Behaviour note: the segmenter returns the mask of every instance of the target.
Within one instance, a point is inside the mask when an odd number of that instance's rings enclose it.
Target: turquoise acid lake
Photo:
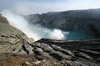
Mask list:
[[[67,37],[64,38],[67,40],[78,40],[85,39],[89,36],[86,34],[81,32],[75,31],[70,31],[66,34],[67,33],[63,34]]]

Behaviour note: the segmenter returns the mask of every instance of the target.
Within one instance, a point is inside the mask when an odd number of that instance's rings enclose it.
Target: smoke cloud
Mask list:
[[[1,12],[3,16],[7,18],[10,24],[11,25],[19,29],[25,33],[29,38],[34,38],[32,39],[38,40],[42,38],[48,38],[61,40],[59,39],[65,39],[66,38],[63,31],[62,31],[58,29],[53,29],[45,28],[39,25],[36,25],[32,24],[34,25],[29,24],[29,23],[23,16],[16,14],[9,10],[4,10]],[[68,33],[67,32],[67,34],[68,34]]]

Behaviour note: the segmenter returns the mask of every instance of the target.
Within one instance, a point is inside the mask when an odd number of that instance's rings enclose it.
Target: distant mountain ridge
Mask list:
[[[67,31],[79,31],[87,34],[91,36],[92,38],[92,36],[96,38],[100,38],[100,34],[99,36],[100,30],[100,9],[91,9],[87,10],[75,10],[60,12],[50,12],[42,14],[33,14],[29,15],[26,17],[30,23],[37,24],[39,24],[46,27],[52,28],[56,28]]]

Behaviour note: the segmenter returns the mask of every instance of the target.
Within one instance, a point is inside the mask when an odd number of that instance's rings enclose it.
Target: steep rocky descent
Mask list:
[[[10,26],[6,18],[4,18],[0,13],[0,53],[4,53],[13,52],[15,50],[21,50],[21,45],[25,44],[22,42],[24,41],[28,42],[26,43],[30,42],[31,38],[30,40],[23,32],[12,26]]]
[[[30,23],[37,24],[39,24],[46,27],[52,28],[56,28],[67,31],[77,31],[85,33],[91,36],[91,38],[100,38],[99,32],[100,34],[100,27],[99,29],[100,23],[100,11],[99,13],[100,9],[90,9],[88,10],[76,10],[61,12],[50,12],[42,14],[32,14],[28,16],[27,15],[27,19],[28,19]]]

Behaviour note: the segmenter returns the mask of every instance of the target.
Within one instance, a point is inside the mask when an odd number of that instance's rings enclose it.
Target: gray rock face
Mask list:
[[[67,31],[77,31],[85,33],[90,35],[91,39],[92,38],[96,37],[94,38],[100,38],[100,34],[99,36],[100,30],[100,17],[99,19],[100,15],[100,11],[99,13],[100,9],[93,9],[93,10],[91,9],[89,10],[75,10],[71,11],[59,12],[52,12],[46,13],[39,15],[41,14],[35,14],[27,16],[27,18],[29,21],[30,22],[34,24],[39,24],[48,28],[48,27],[51,28],[56,28]]]

